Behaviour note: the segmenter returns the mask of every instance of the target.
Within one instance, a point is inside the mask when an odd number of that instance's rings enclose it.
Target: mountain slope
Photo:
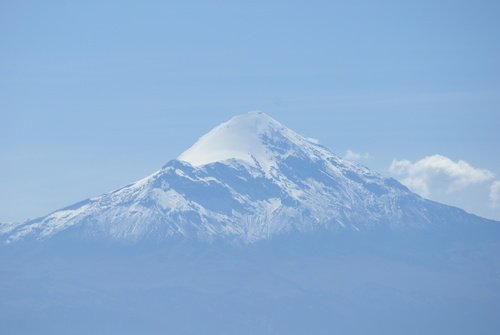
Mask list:
[[[226,239],[253,242],[283,233],[341,229],[360,230],[381,227],[404,229],[408,227],[424,228],[430,225],[450,224],[487,221],[455,208],[421,198],[393,179],[387,179],[365,168],[342,159],[314,141],[301,136],[263,113],[254,112],[234,117],[218,126],[202,137],[190,148],[150,176],[110,193],[86,200],[54,212],[46,216],[0,229],[7,242],[23,239],[45,239],[62,233],[74,235],[81,238],[135,241],[146,239],[163,239],[176,236],[205,240]]]

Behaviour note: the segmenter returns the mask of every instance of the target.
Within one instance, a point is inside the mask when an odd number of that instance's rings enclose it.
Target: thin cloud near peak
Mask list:
[[[350,149],[348,149],[344,155],[343,158],[349,161],[359,162],[360,161],[366,160],[371,158],[371,155],[367,153],[361,153],[355,152]]]

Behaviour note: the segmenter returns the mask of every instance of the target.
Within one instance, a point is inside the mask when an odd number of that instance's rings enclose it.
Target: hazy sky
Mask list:
[[[85,198],[112,190],[136,180],[154,171],[187,148],[209,129],[232,116],[254,110],[261,110],[303,135],[315,138],[339,155],[355,159],[383,174],[395,176],[426,197],[461,207],[476,214],[500,220],[500,181],[500,146],[500,2],[496,1],[301,1],[178,1],[16,1],[1,0],[0,9],[0,221],[19,221],[38,216]]]

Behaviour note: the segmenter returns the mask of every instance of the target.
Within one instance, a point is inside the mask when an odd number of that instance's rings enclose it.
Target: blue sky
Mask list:
[[[149,174],[180,153],[212,127],[234,115],[260,109],[298,132],[315,138],[341,156],[351,149],[351,157],[387,176],[394,175],[430,198],[461,207],[476,214],[500,220],[500,171],[500,3],[496,1],[264,1],[260,2],[184,1],[70,1],[4,1],[0,7],[0,221],[19,221],[38,216],[82,199],[112,190]]]

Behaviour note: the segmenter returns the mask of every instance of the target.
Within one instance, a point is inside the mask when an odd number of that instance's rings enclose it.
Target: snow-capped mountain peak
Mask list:
[[[279,154],[283,157],[287,152],[278,153],[273,142],[280,139],[282,150],[286,141],[286,147],[290,150],[301,148],[303,150],[311,146],[317,146],[313,142],[299,135],[264,113],[260,112],[249,112],[249,113],[236,116],[214,128],[202,137],[191,147],[178,156],[178,160],[187,162],[197,167],[216,162],[220,162],[232,159],[241,160],[254,167],[258,165],[268,174],[275,165]]]
[[[164,239],[175,236],[197,239],[227,239],[252,242],[287,233],[342,229],[362,230],[377,227],[415,227],[424,228],[430,225],[482,220],[459,209],[440,204],[421,198],[393,179],[388,179],[363,167],[340,158],[319,144],[296,133],[263,113],[253,112],[234,117],[211,130],[177,158],[169,162],[161,169],[147,177],[113,192],[85,200],[36,219],[13,225],[0,224],[0,235],[10,242],[26,238],[46,239],[63,233],[82,238],[115,239],[133,241],[149,238]]]

